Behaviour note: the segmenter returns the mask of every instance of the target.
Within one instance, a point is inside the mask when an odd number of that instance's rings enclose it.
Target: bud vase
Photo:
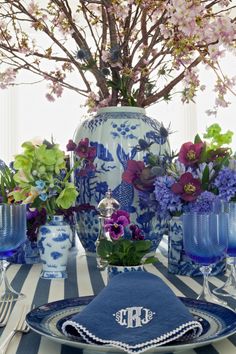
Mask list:
[[[96,253],[96,242],[99,230],[99,222],[96,210],[99,203],[104,197],[108,189],[111,189],[112,195],[120,204],[120,209],[128,211],[131,215],[131,222],[136,224],[141,228],[146,239],[152,240],[152,250],[156,250],[159,243],[166,228],[166,222],[157,216],[155,212],[150,205],[141,208],[139,202],[138,193],[131,184],[122,181],[122,175],[126,168],[128,160],[136,160],[143,161],[148,151],[141,151],[138,147],[139,139],[143,139],[150,144],[150,151],[157,155],[162,155],[170,151],[168,140],[168,133],[158,121],[145,115],[145,109],[136,107],[109,107],[100,109],[94,117],[83,121],[76,131],[74,139],[77,144],[81,139],[88,138],[91,146],[95,146],[97,151],[95,160],[96,170],[87,176],[80,176],[77,170],[75,174],[75,182],[79,189],[78,205],[82,206],[86,206],[85,210],[77,214],[78,222],[78,234],[81,242],[87,253]],[[91,208],[87,208],[89,204]]]
[[[182,217],[172,217],[169,223],[168,251],[168,272],[179,275],[196,276],[202,275],[202,272],[200,270],[201,265],[199,265],[192,261],[186,254],[184,250],[183,241],[183,232]],[[214,275],[223,274],[226,269],[226,261],[224,260],[213,265],[211,274]]]
[[[48,279],[63,278],[67,278],[67,263],[68,259],[69,251],[71,247],[72,231],[70,226],[64,219],[63,215],[54,215],[50,221],[44,225],[39,227],[38,244],[39,250],[42,263],[42,267],[41,278]]]

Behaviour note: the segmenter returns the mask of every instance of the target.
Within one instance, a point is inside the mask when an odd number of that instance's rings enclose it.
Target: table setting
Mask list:
[[[227,258],[234,255],[234,231],[236,220],[233,205],[236,192],[236,173],[234,167],[234,159],[229,148],[224,146],[225,134],[220,137],[213,132],[207,142],[197,137],[193,143],[189,142],[182,145],[177,156],[171,155],[157,156],[147,148],[145,163],[130,159],[121,181],[130,186],[137,195],[141,210],[148,202],[151,212],[159,213],[162,225],[158,231],[158,240],[147,236],[149,223],[146,212],[133,218],[134,209],[130,204],[128,209],[114,197],[114,191],[108,187],[96,208],[79,203],[80,184],[72,177],[77,174],[85,179],[95,173],[97,148],[85,137],[77,143],[70,139],[66,150],[76,159],[68,161],[68,155],[56,144],[45,140],[36,143],[32,141],[23,143],[23,152],[15,156],[11,167],[1,163],[1,199],[0,256],[1,260],[0,313],[0,353],[64,354],[71,353],[170,353],[181,352],[186,354],[203,353],[234,353],[236,343],[236,299],[234,295],[233,280],[234,268]],[[98,220],[94,253],[88,253],[80,236],[77,215],[82,212],[90,214],[92,208]],[[37,258],[23,257],[25,241],[35,243],[36,238]],[[177,271],[173,271],[170,255],[171,250],[176,258],[182,258],[180,263],[176,262]],[[171,235],[182,242],[181,247],[172,249]],[[171,225],[172,218],[177,218],[181,224]],[[139,139],[139,148],[144,145],[145,140]],[[87,228],[93,227],[89,221]]]

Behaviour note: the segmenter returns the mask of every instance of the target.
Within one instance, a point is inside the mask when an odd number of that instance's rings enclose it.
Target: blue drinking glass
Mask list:
[[[224,296],[230,296],[236,298],[236,203],[234,202],[230,202],[226,204],[226,205],[229,221],[228,246],[227,251],[227,263],[228,263],[230,267],[229,274],[225,283],[222,287],[214,289],[213,293],[218,294]]]
[[[0,301],[15,301],[24,297],[24,295],[15,291],[10,285],[7,278],[5,270],[5,260],[6,260],[15,253],[16,253],[18,248],[25,242],[26,238],[26,205],[22,204],[0,204],[0,266],[1,282],[4,286],[4,290],[0,297]]]
[[[222,259],[226,254],[228,238],[228,217],[227,213],[205,213],[203,214],[195,212],[192,212],[183,214],[183,237],[184,249],[189,258],[201,265],[200,270],[202,273],[204,278],[202,291],[197,298],[203,300],[212,302],[223,305],[227,305],[227,303],[216,296],[211,292],[208,281],[208,277],[210,274],[212,269],[212,265]]]

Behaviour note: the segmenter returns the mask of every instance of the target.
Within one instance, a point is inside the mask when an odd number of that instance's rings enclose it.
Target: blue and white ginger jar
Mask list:
[[[155,251],[166,229],[166,221],[159,218],[151,207],[145,207],[140,205],[138,196],[138,192],[134,189],[132,185],[122,181],[122,175],[127,166],[127,161],[131,159],[145,161],[146,151],[140,151],[137,147],[139,139],[143,139],[152,145],[150,150],[157,155],[163,155],[170,150],[168,138],[161,133],[163,126],[156,120],[146,116],[145,109],[134,107],[107,107],[99,110],[96,116],[83,121],[75,133],[74,140],[77,144],[81,139],[88,138],[91,145],[96,147],[97,153],[94,163],[96,164],[96,171],[91,172],[89,176],[78,176],[78,173],[75,174],[75,182],[79,189],[78,205],[89,204],[95,208],[104,197],[109,187],[112,191],[112,195],[120,204],[120,209],[128,211],[131,215],[131,222],[136,224],[142,229],[145,239],[152,240],[152,250]],[[96,253],[96,240],[98,236],[99,226],[98,216],[96,210],[92,209],[77,214],[79,239],[87,253]]]

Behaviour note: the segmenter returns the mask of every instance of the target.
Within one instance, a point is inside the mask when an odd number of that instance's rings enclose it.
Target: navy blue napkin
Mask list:
[[[196,321],[184,304],[179,300],[169,287],[158,277],[148,272],[128,272],[113,277],[107,286],[94,298],[90,304],[79,313],[63,323],[62,330],[65,335],[76,337],[81,336],[87,343],[102,344],[108,344],[124,350],[129,353],[141,353],[153,347],[157,347],[175,340],[190,340],[200,335],[202,331],[202,327],[200,323]]]

